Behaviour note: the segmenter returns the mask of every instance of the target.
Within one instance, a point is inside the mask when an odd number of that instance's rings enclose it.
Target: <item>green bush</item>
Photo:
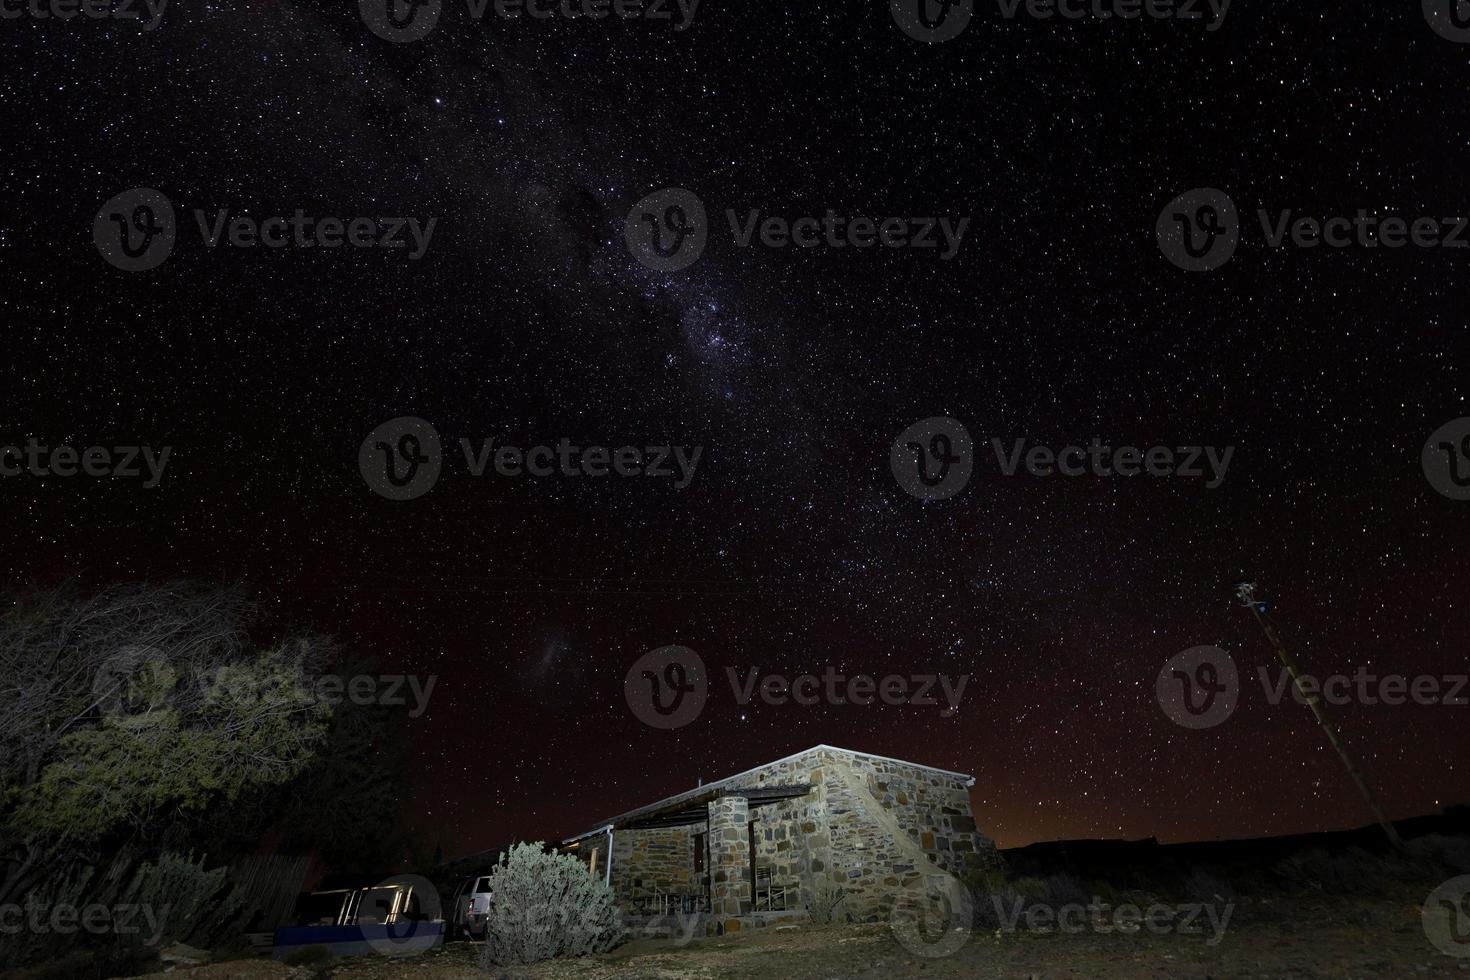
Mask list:
[[[514,845],[491,873],[492,894],[480,964],[485,968],[529,964],[560,957],[575,957],[608,951],[627,935],[614,897],[608,885],[588,872],[587,866],[572,856],[546,853],[541,843]]]

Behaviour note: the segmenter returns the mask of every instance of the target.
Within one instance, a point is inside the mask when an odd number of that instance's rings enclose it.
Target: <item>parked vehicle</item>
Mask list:
[[[456,888],[451,898],[448,916],[451,934],[460,938],[484,939],[488,912],[492,893],[489,876],[476,876],[462,880]]]
[[[314,892],[301,896],[296,905],[293,924],[277,928],[273,935],[273,953],[276,959],[282,959],[299,949],[309,946],[323,946],[334,956],[357,956],[375,953],[392,956],[408,955],[438,946],[444,941],[446,922],[434,914],[439,896],[432,894],[433,902],[426,903],[412,880],[382,882],[371,887],[345,888]]]

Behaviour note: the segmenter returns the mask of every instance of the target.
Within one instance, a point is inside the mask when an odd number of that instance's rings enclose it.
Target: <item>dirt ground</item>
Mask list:
[[[1095,980],[1275,978],[1470,978],[1470,959],[1456,959],[1438,952],[1424,937],[1417,894],[1407,892],[1395,898],[1348,902],[1328,897],[1264,901],[1240,899],[1223,941],[1211,948],[1202,936],[1132,934],[976,933],[953,955],[929,959],[908,953],[885,925],[842,925],[762,930],[742,936],[697,941],[682,948],[664,940],[636,940],[604,956],[543,964],[500,974],[518,980],[832,980],[863,977],[992,978],[1011,980]],[[219,964],[153,976],[212,980],[486,980],[476,963],[478,945],[457,944],[408,960],[365,959],[339,962],[320,971],[260,961]]]

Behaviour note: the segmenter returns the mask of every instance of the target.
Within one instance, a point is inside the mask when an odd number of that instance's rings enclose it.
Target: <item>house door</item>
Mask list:
[[[702,891],[701,899],[709,898],[710,886],[708,875],[706,871],[707,843],[706,833],[694,833],[693,838],[693,870],[695,879]]]
[[[757,858],[756,835],[756,823],[752,820],[748,825],[749,859],[750,870],[751,900],[751,908],[755,909],[756,901]]]

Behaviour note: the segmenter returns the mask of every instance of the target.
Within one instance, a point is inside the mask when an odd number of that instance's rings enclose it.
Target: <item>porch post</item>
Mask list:
[[[721,796],[708,804],[711,889],[711,916],[715,934],[719,935],[739,931],[742,926],[741,916],[749,914],[752,908],[752,890],[749,835],[749,810],[747,798],[739,796]]]

